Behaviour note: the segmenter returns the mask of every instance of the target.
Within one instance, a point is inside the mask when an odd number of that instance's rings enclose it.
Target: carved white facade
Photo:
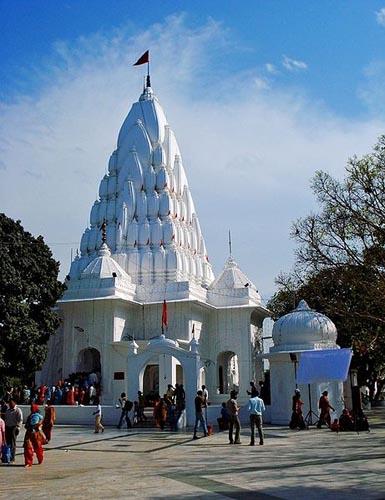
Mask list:
[[[91,209],[90,224],[81,237],[80,254],[72,263],[67,282],[67,289],[58,305],[62,321],[61,328],[51,340],[49,355],[40,377],[43,381],[52,382],[82,368],[83,353],[88,350],[99,353],[103,392],[103,403],[113,403],[121,391],[132,393],[132,386],[143,388],[144,368],[139,371],[139,381],[132,381],[138,367],[132,356],[140,355],[159,370],[159,389],[161,393],[169,383],[184,380],[190,405],[199,385],[205,380],[212,400],[223,401],[233,384],[229,380],[238,380],[241,399],[245,399],[249,381],[261,377],[255,358],[255,349],[259,342],[262,323],[268,312],[261,304],[261,298],[256,288],[230,256],[220,276],[215,279],[208,259],[206,247],[190,191],[179,147],[162,109],[151,88],[147,87],[131,109],[120,130],[116,149],[110,157],[108,171],[100,183],[99,197]],[[163,300],[167,300],[169,321],[166,337],[174,342],[174,352],[167,343],[158,344],[153,356],[143,355],[154,349],[153,338],[160,335]],[[184,364],[177,357],[181,350],[186,352],[186,359],[199,359],[199,373],[185,373],[192,362]],[[178,370],[178,366],[183,366],[183,377]]]

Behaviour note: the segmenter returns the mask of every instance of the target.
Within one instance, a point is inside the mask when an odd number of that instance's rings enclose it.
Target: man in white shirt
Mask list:
[[[21,409],[17,405],[15,400],[11,397],[9,401],[7,410],[6,410],[4,418],[5,422],[5,440],[7,444],[11,449],[11,462],[15,461],[16,444],[16,440],[21,428],[23,421],[23,417]]]
[[[264,439],[262,427],[262,412],[265,411],[265,406],[263,400],[259,398],[259,394],[257,390],[252,389],[251,397],[249,400],[248,408],[250,417],[251,437],[250,446],[255,446],[255,427],[257,427],[260,441],[259,444],[262,445],[264,444]]]
[[[95,433],[104,432],[104,427],[101,422],[102,416],[102,408],[100,402],[97,404],[97,408],[95,412],[93,412],[93,415],[95,415]]]

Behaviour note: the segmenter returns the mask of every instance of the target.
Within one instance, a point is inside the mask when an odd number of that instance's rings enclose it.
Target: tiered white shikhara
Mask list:
[[[102,247],[102,223],[106,221],[106,243],[113,258],[137,286],[140,295],[140,285],[164,285],[169,282],[188,282],[206,288],[214,279],[201,229],[189,188],[178,145],[173,132],[168,125],[165,115],[151,88],[146,87],[138,102],[134,103],[120,130],[117,147],[110,157],[108,171],[100,183],[99,198],[92,207],[90,217],[90,227],[85,230],[81,239],[80,249],[81,255],[75,259],[71,266],[70,275],[71,281],[91,274],[87,268],[98,255]]]

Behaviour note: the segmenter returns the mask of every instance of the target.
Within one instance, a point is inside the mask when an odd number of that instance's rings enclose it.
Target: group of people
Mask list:
[[[226,403],[222,403],[221,415],[218,419],[218,425],[220,430],[228,430],[229,444],[241,444],[240,437],[241,426],[239,417],[240,407],[237,400],[238,392],[234,390],[230,392],[230,398]],[[263,423],[262,416],[265,409],[265,405],[263,399],[259,396],[259,392],[256,387],[254,382],[250,382],[250,390],[247,392],[249,396],[248,408],[250,427],[250,446],[254,446],[256,430],[258,431],[259,441],[259,445],[264,445]],[[193,439],[198,439],[197,432],[199,425],[201,425],[205,438],[209,435],[207,423],[207,413],[203,416],[203,409],[208,407],[208,394],[206,388],[206,394],[201,390],[198,391],[195,400],[195,411],[196,417],[194,429]]]
[[[34,403],[41,405],[50,400],[53,405],[92,405],[97,404],[101,393],[100,374],[93,372],[90,373],[82,372],[71,374],[67,379],[59,380],[54,386],[43,384],[37,385],[33,383],[29,386],[8,387],[3,397],[7,403],[12,397],[18,404],[29,404]]]
[[[350,412],[347,408],[343,409],[342,413],[338,419],[331,420],[331,411],[334,412],[335,410],[330,403],[327,390],[323,391],[318,403],[319,415],[317,424],[317,428],[321,429],[322,425],[326,425],[331,430],[335,432],[342,431],[362,431],[369,430],[369,425],[367,419],[362,410],[358,410],[354,412]],[[304,403],[301,398],[301,394],[299,389],[296,388],[292,399],[292,414],[289,426],[292,429],[298,429],[302,430],[307,428],[302,409]]]
[[[52,431],[56,417],[54,406],[49,399],[45,407],[44,416],[40,413],[39,405],[35,403],[31,403],[30,412],[25,424],[25,432],[23,445],[24,451],[24,459],[25,467],[32,467],[33,459],[35,453],[39,464],[43,463],[44,455],[43,445],[48,443],[51,439],[52,435]],[[15,460],[17,438],[23,425],[23,414],[21,409],[17,404],[16,400],[11,397],[8,402],[2,401],[0,421],[0,439],[1,459],[3,463],[13,464]]]
[[[177,430],[177,425],[179,417],[185,406],[185,391],[183,385],[176,383],[175,386],[168,384],[167,390],[162,398],[158,395],[155,396],[153,402],[153,416],[156,426],[163,431],[168,423],[171,430]],[[137,396],[137,400],[133,401],[129,400],[125,393],[121,393],[120,397],[116,406],[121,409],[121,412],[117,428],[120,429],[125,421],[128,430],[134,426],[132,425],[140,424],[148,420],[145,414],[146,399],[142,392],[138,391]],[[95,424],[95,433],[102,429]]]
[[[155,425],[162,430],[164,430],[168,422],[171,431],[177,431],[178,420],[182,411],[185,409],[185,391],[183,385],[176,383],[175,387],[170,384],[168,384],[167,390],[163,397],[157,396],[154,402],[153,416],[155,421]]]

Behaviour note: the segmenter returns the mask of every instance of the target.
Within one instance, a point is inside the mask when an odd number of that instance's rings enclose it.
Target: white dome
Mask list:
[[[311,309],[305,301],[301,300],[295,310],[290,313],[283,316],[274,323],[272,334],[274,346],[270,351],[283,351],[331,348],[336,348],[337,331],[333,322],[326,316]]]
[[[107,246],[104,242],[100,249],[96,258],[92,260],[84,270],[81,275],[81,279],[92,278],[111,278],[114,276],[118,278],[127,280],[130,282],[132,281],[128,275],[111,256],[111,253]]]
[[[167,346],[170,347],[177,347],[179,346],[178,342],[164,336],[166,335],[162,334],[161,335],[150,339],[147,345],[156,348]]]

